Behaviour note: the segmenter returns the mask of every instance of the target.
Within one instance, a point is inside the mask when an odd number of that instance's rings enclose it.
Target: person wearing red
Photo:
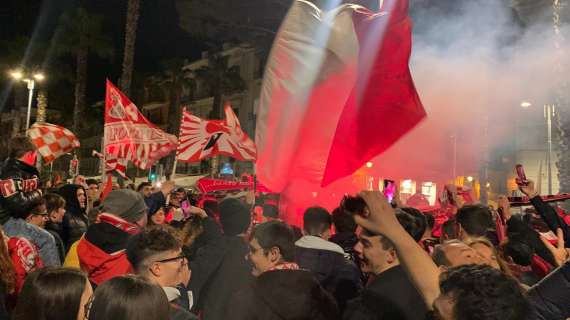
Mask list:
[[[95,286],[111,278],[133,272],[132,267],[127,258],[126,253],[127,243],[131,236],[138,233],[147,223],[147,209],[142,195],[134,191],[124,189],[110,192],[103,202],[101,208],[100,223],[91,225],[77,246],[77,251],[81,269],[87,273],[90,280]]]

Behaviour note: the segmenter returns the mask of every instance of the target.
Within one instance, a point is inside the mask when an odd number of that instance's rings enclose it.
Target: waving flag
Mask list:
[[[408,0],[385,0],[379,13],[375,13],[359,5],[347,4],[325,11],[308,1],[295,0],[278,33],[265,71],[257,120],[256,142],[260,150],[256,170],[259,179],[272,190],[281,191],[292,188],[295,183],[309,186],[322,187],[353,173],[368,161],[386,150],[427,115],[416,92],[408,66],[411,50],[411,22],[408,16]]]
[[[105,154],[106,167],[108,171],[115,170],[124,171],[129,160],[140,169],[148,169],[158,160],[177,148],[177,138],[173,135],[168,134],[158,128],[144,117],[133,103],[109,81],[107,82],[105,121],[104,133],[105,137],[104,156]]]
[[[225,110],[226,120],[204,120],[189,113],[184,111],[181,125],[179,143],[177,154],[178,161],[185,162],[196,162],[206,158],[218,155],[226,155],[244,161],[254,161],[256,158],[256,147],[253,141],[243,132],[238,119],[234,113],[230,105],[226,103]]]
[[[80,142],[72,132],[65,128],[57,125],[46,123],[36,123],[28,129],[27,134],[38,150],[43,159],[45,164],[49,164],[59,157],[67,153],[80,146]]]

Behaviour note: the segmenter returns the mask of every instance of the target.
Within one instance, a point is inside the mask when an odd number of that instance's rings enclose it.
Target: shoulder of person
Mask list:
[[[173,320],[198,320],[198,317],[190,312],[186,310],[185,310],[178,306],[174,304],[170,303],[170,319]]]

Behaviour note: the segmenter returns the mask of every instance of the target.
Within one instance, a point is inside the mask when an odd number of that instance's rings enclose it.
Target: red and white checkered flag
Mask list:
[[[37,148],[44,161],[44,163],[49,164],[59,157],[67,153],[80,146],[80,143],[76,136],[69,130],[63,127],[57,125],[46,123],[36,123],[27,130],[27,134],[33,143]]]

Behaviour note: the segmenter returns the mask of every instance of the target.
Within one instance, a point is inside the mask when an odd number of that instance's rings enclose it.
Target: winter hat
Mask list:
[[[141,194],[132,190],[124,189],[116,190],[110,192],[104,200],[101,206],[103,212],[111,214],[121,218],[129,222],[133,223],[141,219],[146,214],[147,210],[143,197]]]
[[[219,206],[220,216],[220,221],[225,235],[234,236],[243,233],[247,230],[249,226],[251,221],[251,217],[250,212],[248,208],[242,201],[235,199],[230,198],[222,201]]]

